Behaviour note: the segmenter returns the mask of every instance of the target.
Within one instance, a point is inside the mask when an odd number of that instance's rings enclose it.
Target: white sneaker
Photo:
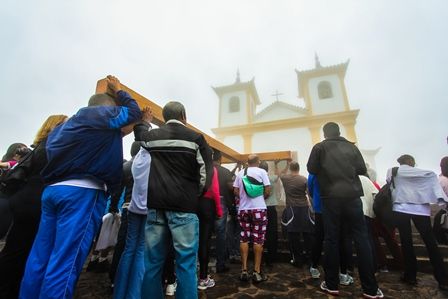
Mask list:
[[[173,296],[175,294],[177,287],[177,282],[172,283],[174,284],[168,284],[166,288],[166,295],[169,296]]]
[[[215,286],[215,282],[214,279],[210,278],[210,276],[209,276],[205,279],[199,279],[198,288],[200,290],[206,290],[207,288],[211,288]]]
[[[363,297],[366,298],[373,299],[377,299],[384,298],[384,295],[380,289],[378,288],[376,293],[375,295],[371,295],[364,293],[363,292]]]
[[[311,275],[313,279],[317,279],[320,278],[320,273],[318,269],[316,268],[310,267],[310,271],[309,269]]]
[[[339,277],[339,283],[346,286],[350,285],[354,283],[354,279],[348,274],[341,274],[340,272]]]

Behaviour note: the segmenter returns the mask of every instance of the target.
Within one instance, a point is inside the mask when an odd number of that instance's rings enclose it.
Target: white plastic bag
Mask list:
[[[97,242],[95,250],[99,251],[115,246],[121,221],[120,215],[116,213],[108,213],[104,215],[102,220],[103,222],[99,236]]]

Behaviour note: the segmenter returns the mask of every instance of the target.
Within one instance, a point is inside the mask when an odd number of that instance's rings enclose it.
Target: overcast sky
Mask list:
[[[448,20],[448,1],[329,1],[134,1],[29,1],[3,0],[0,12],[0,81],[1,87],[0,118],[1,154],[13,142],[31,143],[38,128],[49,114],[73,114],[84,105],[95,89],[96,81],[108,74],[115,74],[124,83],[162,106],[169,100],[180,100],[186,105],[189,122],[208,133],[217,126],[218,98],[210,87],[234,83],[237,67],[244,82],[254,77],[263,108],[276,99],[270,95],[277,90],[283,94],[280,99],[293,104],[299,103],[295,70],[313,68],[316,51],[323,66],[351,61],[345,78],[351,109],[361,109],[356,127],[361,148],[370,149],[382,147],[376,161],[380,178],[400,154],[407,153],[415,156],[418,166],[439,172],[439,159],[448,154],[447,136],[448,132],[448,42],[446,31]],[[133,137],[127,137],[127,145]]]

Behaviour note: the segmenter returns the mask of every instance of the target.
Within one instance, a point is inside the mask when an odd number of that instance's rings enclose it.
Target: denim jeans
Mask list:
[[[197,298],[197,276],[196,271],[199,234],[199,221],[196,214],[152,209],[148,209],[147,220],[145,230],[145,272],[142,289],[142,299],[165,299],[162,286],[162,271],[166,256],[169,250],[170,243],[174,245],[176,265],[176,272],[178,283],[176,294],[176,298],[184,299]]]
[[[106,204],[105,191],[86,188],[62,185],[46,187],[42,196],[42,213],[38,231],[30,254],[28,258],[24,276],[22,281],[19,299],[67,298],[72,298],[78,278],[91,247],[93,239],[98,231]]]
[[[144,273],[145,273],[144,258],[144,254],[145,240],[144,236],[146,219],[146,215],[141,215],[128,211],[128,226],[125,249],[122,254],[118,267],[115,279],[113,299],[141,299],[141,291]]]
[[[226,205],[225,199],[221,195],[221,207],[223,212],[222,217],[216,220],[215,222],[216,244],[216,255],[217,261],[216,268],[223,268],[227,259],[226,235],[228,209]]]
[[[322,200],[322,216],[324,224],[325,241],[324,244],[325,257],[324,261],[325,279],[328,288],[332,290],[337,290],[339,283],[340,249],[340,231],[342,223],[350,228],[357,252],[358,262],[358,269],[362,287],[365,293],[371,295],[376,294],[378,287],[374,273],[373,260],[371,254],[370,244],[368,240],[367,229],[362,208],[362,203],[360,198],[343,199],[339,198],[326,198]]]
[[[111,282],[111,284],[114,284],[116,274],[121,257],[125,247],[128,227],[128,219],[127,221],[128,213],[128,209],[123,207],[121,217],[121,222],[117,238],[117,242],[114,248],[114,251],[111,264],[110,267],[109,274],[109,278]]]

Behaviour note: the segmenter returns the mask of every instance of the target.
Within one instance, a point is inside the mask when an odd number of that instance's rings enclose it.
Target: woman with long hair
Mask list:
[[[53,129],[67,120],[67,116],[63,115],[51,115],[43,124],[39,130],[33,143],[34,150],[32,154],[31,168],[28,173],[27,182],[19,191],[12,195],[9,199],[10,208],[13,215],[13,223],[7,236],[5,245],[3,249],[0,253],[0,298],[17,298],[19,293],[20,285],[26,262],[34,240],[39,225],[41,210],[41,197],[44,187],[40,174],[47,162],[46,153],[46,140],[49,134]]]

